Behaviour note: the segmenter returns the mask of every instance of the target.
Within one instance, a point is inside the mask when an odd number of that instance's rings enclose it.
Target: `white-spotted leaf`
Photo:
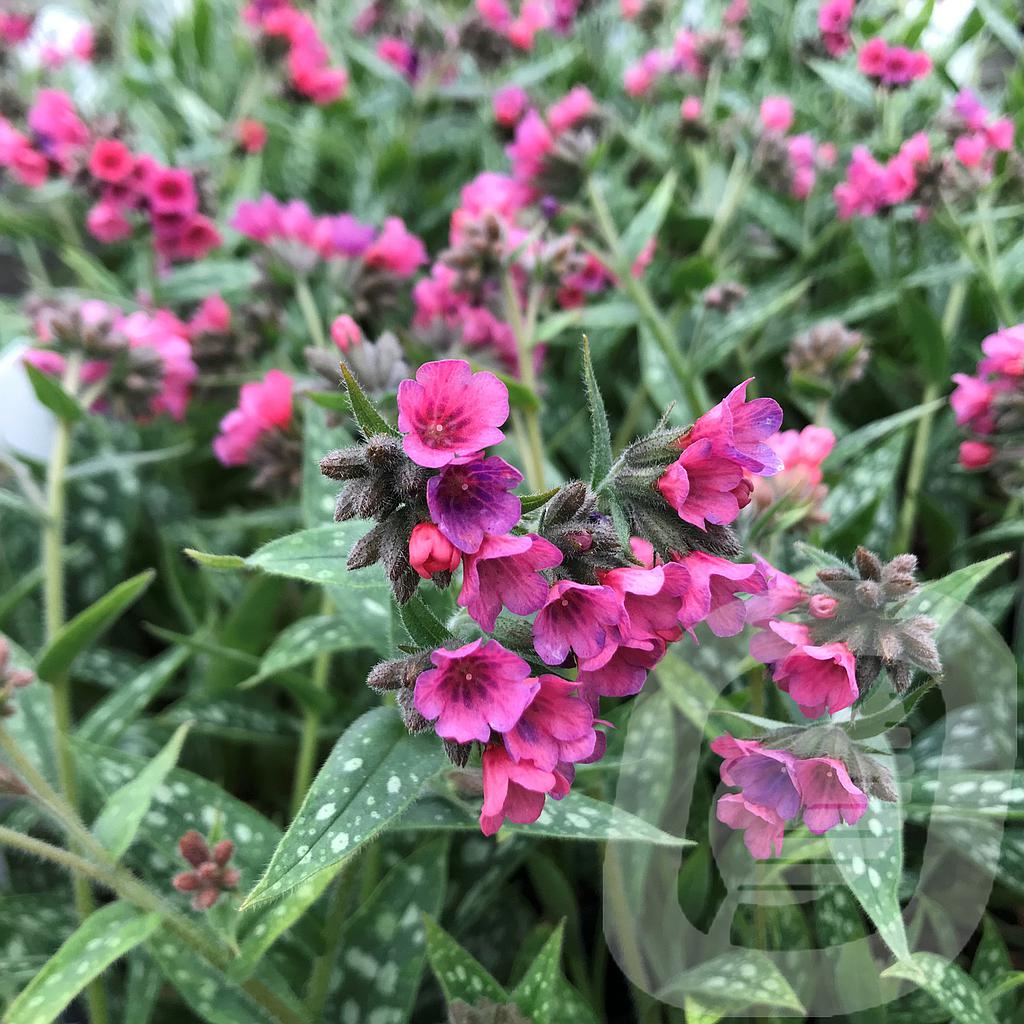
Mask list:
[[[696,998],[703,1005],[735,1011],[753,1006],[777,1007],[803,1012],[802,1004],[790,985],[771,958],[758,950],[748,949],[737,949],[725,953],[679,975],[661,990],[663,996]]]
[[[284,576],[328,586],[381,588],[383,573],[378,565],[355,571],[348,571],[346,560],[354,544],[371,528],[371,524],[356,520],[313,528],[273,540],[259,549],[245,561],[247,566],[275,575]]]
[[[508,1003],[511,999],[504,989],[476,959],[467,951],[430,916],[425,915],[427,957],[448,1004],[460,999],[471,1005],[483,998],[499,1003]]]
[[[901,978],[912,982],[927,992],[949,1013],[956,1024],[998,1024],[978,985],[957,965],[935,954],[919,951],[907,959],[895,964],[884,971],[882,977]]]

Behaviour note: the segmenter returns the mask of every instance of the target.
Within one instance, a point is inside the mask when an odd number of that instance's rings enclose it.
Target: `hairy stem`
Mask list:
[[[535,370],[533,347],[540,293],[536,287],[531,287],[527,302],[527,311],[525,319],[522,314],[516,289],[511,273],[506,268],[502,282],[506,317],[512,328],[516,343],[517,367],[520,381],[540,402]],[[539,409],[535,407],[522,410],[517,417],[522,424],[522,441],[529,485],[536,492],[543,491],[545,483],[543,445],[540,423]]]
[[[296,298],[308,330],[315,345],[319,348],[329,348],[327,338],[313,294],[305,277],[299,277],[296,282],[295,289]]]

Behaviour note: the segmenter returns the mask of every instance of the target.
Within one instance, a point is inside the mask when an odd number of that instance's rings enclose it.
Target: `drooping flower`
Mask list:
[[[414,704],[417,711],[433,723],[438,736],[458,743],[487,742],[493,729],[497,732],[507,732],[515,726],[539,687],[539,683],[530,677],[530,667],[524,660],[493,640],[481,638],[455,650],[438,649],[431,654],[431,661],[435,667],[420,674],[415,682]]]
[[[499,125],[508,128],[514,127],[523,116],[529,103],[529,99],[525,90],[518,86],[508,85],[497,90],[493,96],[492,103],[495,120]]]
[[[514,727],[504,734],[504,745],[515,762],[529,761],[542,770],[553,771],[560,762],[573,763],[588,759],[594,752],[597,736],[594,729],[594,715],[587,701],[576,695],[577,683],[554,675],[545,674],[538,677],[540,687]]]
[[[796,784],[794,767],[798,759],[788,751],[766,748],[756,741],[737,739],[725,733],[710,744],[711,749],[724,759],[720,769],[721,780],[727,785],[739,787],[746,801],[771,809],[783,820],[793,819],[800,808],[801,796]]]
[[[785,468],[772,477],[759,477],[754,480],[753,500],[760,512],[783,500],[790,506],[806,505],[808,518],[817,523],[828,519],[821,507],[828,492],[823,483],[822,465],[835,445],[835,435],[827,428],[809,425],[800,430],[782,431],[769,438],[767,443],[777,452]]]
[[[704,621],[717,637],[734,636],[742,630],[746,620],[745,604],[739,595],[744,594],[752,595],[763,592],[767,586],[762,570],[755,565],[732,562],[704,552],[693,552],[678,559],[688,570],[696,586],[707,590],[709,597],[709,611]]]
[[[408,231],[402,219],[398,217],[388,217],[380,234],[362,254],[363,261],[367,266],[385,269],[401,277],[407,277],[414,273],[416,269],[427,261],[426,247],[419,238]]]
[[[621,697],[632,696],[641,691],[648,674],[664,656],[666,645],[664,640],[656,639],[646,643],[630,646],[621,644],[616,647],[611,657],[597,668],[581,668],[577,677],[577,683],[581,694],[596,711],[600,697]]]
[[[708,523],[723,525],[733,522],[750,499],[750,486],[740,465],[714,450],[710,439],[704,439],[688,446],[657,481],[658,489],[683,520],[701,529],[706,529]]]
[[[843,821],[849,824],[855,824],[867,810],[868,798],[852,781],[844,764],[834,758],[819,757],[799,760],[795,763],[794,770],[804,809],[803,820],[810,831],[816,834],[823,834]]]
[[[568,580],[558,581],[551,589],[545,603],[533,624],[534,646],[545,664],[560,665],[572,650],[582,660],[594,659],[606,654],[610,657],[619,643],[616,628],[623,619],[624,613],[621,599],[611,587],[587,585]]]
[[[524,478],[520,472],[496,455],[447,465],[427,483],[427,504],[431,515],[443,534],[460,550],[468,553],[477,552],[486,534],[503,534],[517,524],[521,514],[520,498],[510,493]]]
[[[293,380],[280,370],[269,370],[262,381],[253,381],[242,386],[239,397],[239,405],[221,420],[219,433],[212,444],[218,460],[228,466],[243,465],[247,462],[253,447],[263,434],[274,429],[287,429],[291,422]]]
[[[772,810],[746,800],[743,795],[738,793],[723,796],[717,801],[716,814],[718,820],[732,829],[743,830],[745,846],[754,858],[763,859],[781,855],[784,835],[784,821]]]
[[[537,820],[543,810],[545,797],[549,795],[555,799],[562,799],[569,791],[571,780],[563,770],[544,771],[526,759],[515,763],[501,742],[489,744],[482,755],[484,796],[480,817],[480,827],[484,835],[494,835],[506,819],[519,824],[528,824]]]
[[[421,578],[429,579],[437,572],[453,572],[458,566],[461,554],[433,523],[418,523],[411,532],[409,543],[409,563]]]
[[[524,535],[485,536],[476,552],[465,555],[463,559],[463,582],[458,602],[485,631],[492,632],[502,607],[517,615],[528,615],[540,609],[546,601],[549,587],[540,570],[560,565],[563,556],[556,546],[535,534]]]
[[[501,442],[505,436],[499,428],[509,417],[508,389],[497,377],[486,371],[473,373],[468,362],[460,360],[442,360],[423,364],[417,371],[416,380],[404,380],[398,388],[399,428],[404,433],[403,446],[406,454],[420,466],[436,468],[471,458],[487,447]]]

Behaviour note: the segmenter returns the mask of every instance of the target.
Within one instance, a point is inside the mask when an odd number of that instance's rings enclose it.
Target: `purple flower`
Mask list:
[[[538,679],[540,688],[514,728],[504,734],[505,748],[516,763],[527,759],[542,770],[551,771],[561,762],[573,763],[589,758],[594,752],[597,736],[593,727],[594,714],[587,702],[575,694],[577,683],[554,675],[540,675]]]
[[[427,719],[435,722],[435,730],[440,737],[461,743],[477,740],[487,743],[492,728],[498,732],[506,732],[514,727],[541,684],[530,677],[530,668],[526,662],[494,641],[481,638],[455,650],[437,649],[430,656],[435,668],[421,673],[415,681],[414,706]]]
[[[731,828],[744,830],[744,842],[751,855],[759,860],[771,857],[773,852],[777,856],[781,854],[784,834],[784,822],[772,809],[747,801],[743,795],[738,793],[724,796],[718,800],[716,813],[719,821]]]
[[[503,607],[518,615],[529,615],[542,607],[548,595],[548,583],[539,571],[562,563],[562,554],[556,546],[534,534],[522,536],[485,536],[476,552],[467,554],[463,561],[463,583],[458,602],[485,631],[492,632],[498,615]]]
[[[554,665],[562,664],[571,649],[581,660],[595,659],[614,650],[620,639],[617,627],[625,616],[621,598],[610,587],[585,585],[571,581],[560,581],[552,587],[545,604],[534,621],[533,632],[535,649],[545,663]]]
[[[359,257],[369,247],[373,240],[376,232],[372,225],[361,224],[351,213],[342,213],[330,218],[330,241],[333,248],[339,255],[349,258]]]
[[[505,437],[499,427],[509,418],[508,388],[490,372],[473,373],[468,362],[461,360],[442,360],[423,364],[417,371],[415,380],[402,380],[398,392],[398,426],[404,435],[403,444],[406,453],[416,464],[430,468],[437,468],[473,457],[488,446],[500,443]]]
[[[769,477],[782,470],[783,464],[779,456],[765,441],[779,430],[783,416],[781,408],[773,399],[761,398],[747,401],[745,395],[749,379],[735,387],[725,399],[698,419],[691,431],[682,439],[682,446],[687,447],[705,438],[710,440],[715,451],[732,459],[749,472]]]
[[[580,669],[577,679],[581,694],[596,711],[600,696],[617,697],[633,696],[642,689],[648,673],[663,657],[666,647],[665,641],[654,640],[642,646],[619,646],[608,661],[597,669]]]
[[[796,758],[789,752],[762,747],[757,741],[737,739],[726,733],[711,743],[711,749],[724,758],[719,772],[725,784],[739,787],[746,801],[771,809],[783,820],[794,819],[801,805],[801,796],[796,784],[794,769]]]
[[[467,553],[477,553],[486,534],[503,534],[517,524],[521,514],[521,500],[509,492],[523,480],[522,474],[499,457],[494,456],[462,463],[448,465],[427,482],[427,502],[432,518],[444,535],[460,550]]]
[[[809,830],[816,834],[822,834],[838,824],[842,820],[849,824],[855,824],[865,812],[868,802],[867,796],[853,783],[844,764],[834,758],[820,757],[797,761],[795,765],[796,780],[804,805],[803,819]]]

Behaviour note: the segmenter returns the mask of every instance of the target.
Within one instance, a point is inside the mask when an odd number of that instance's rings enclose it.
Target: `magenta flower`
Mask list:
[[[293,380],[286,374],[277,370],[270,370],[261,381],[253,381],[243,385],[240,391],[238,407],[227,414],[221,421],[218,435],[213,442],[214,452],[220,462],[226,466],[242,465],[247,462],[253,447],[263,434],[276,429],[286,429],[291,425]]]
[[[419,266],[427,262],[426,248],[420,239],[409,232],[400,217],[388,217],[381,233],[364,252],[362,258],[367,266],[385,269],[401,277],[407,277],[413,274]]]
[[[739,564],[702,552],[693,552],[677,560],[687,568],[696,587],[708,592],[709,612],[704,620],[715,635],[721,637],[734,636],[742,630],[746,620],[746,608],[740,594],[752,595],[762,593],[767,585],[762,571],[759,567],[748,564]]]
[[[409,564],[422,579],[430,579],[436,572],[453,572],[458,566],[461,557],[460,553],[433,523],[418,523],[412,530],[409,541]]]
[[[767,628],[769,621],[789,612],[801,605],[807,600],[807,594],[804,588],[796,579],[777,569],[761,557],[755,556],[756,563],[765,581],[766,587],[762,592],[754,595],[746,603],[745,610],[747,622],[756,627]]]
[[[806,717],[815,718],[850,707],[860,694],[856,680],[854,655],[845,643],[838,642],[817,646],[807,643],[805,639],[794,644],[789,652],[780,660],[774,662],[773,678],[781,690],[789,694]],[[774,622],[770,624],[772,632],[788,643],[789,638],[806,637],[805,627],[789,628],[796,624]],[[763,643],[757,647],[755,657],[767,652]],[[756,651],[753,639],[750,650]]]
[[[761,103],[759,113],[761,122],[766,130],[785,134],[792,126],[794,119],[794,112],[792,102],[787,96],[767,96]]]
[[[868,798],[852,781],[844,764],[834,758],[821,757],[796,761],[795,766],[796,781],[804,804],[803,820],[810,831],[816,834],[823,834],[843,821],[848,824],[855,824],[867,809]]]
[[[751,487],[739,465],[721,454],[713,451],[712,441],[705,439],[687,447],[678,458],[657,481],[658,489],[683,520],[701,529],[707,529],[707,523],[725,525],[734,521],[742,508],[749,502]]]
[[[718,799],[716,814],[719,821],[733,829],[744,831],[744,843],[753,857],[760,859],[781,855],[784,835],[784,821],[772,810],[746,800],[742,794],[729,794]]]
[[[432,653],[431,660],[435,668],[421,673],[415,681],[414,704],[422,716],[434,722],[438,736],[460,743],[467,743],[473,740],[487,742],[492,728],[498,732],[506,732],[514,727],[539,687],[539,683],[530,678],[530,668],[524,660],[494,641],[481,638],[455,650],[438,649]]]
[[[535,649],[545,663],[553,665],[561,664],[572,650],[580,660],[593,659],[613,651],[619,640],[617,627],[624,618],[624,611],[621,599],[611,587],[586,585],[570,581],[558,581],[551,589],[546,602],[534,621],[533,632]]]
[[[501,743],[493,743],[484,751],[482,759],[484,795],[479,824],[484,835],[494,835],[506,819],[516,823],[529,824],[537,820],[542,812],[546,795],[561,799],[568,793],[571,783],[571,765],[550,771],[542,770],[529,761],[515,762]]]
[[[515,762],[528,761],[543,770],[553,771],[560,762],[573,763],[588,759],[594,752],[597,734],[594,729],[594,714],[586,700],[576,695],[577,683],[554,675],[545,674],[538,677],[540,688],[514,728],[504,734],[505,748]]]
[[[427,503],[432,517],[443,534],[461,551],[472,553],[478,550],[486,534],[503,534],[518,523],[521,513],[521,500],[509,492],[523,480],[522,474],[498,456],[446,465],[439,474],[430,478],[427,484]]]
[[[500,443],[505,437],[499,428],[509,417],[508,389],[497,377],[486,371],[473,373],[468,363],[462,360],[442,360],[423,364],[417,371],[415,380],[403,380],[398,389],[399,428],[404,434],[403,444],[406,454],[420,466],[436,468],[471,458],[488,446]]]
[[[688,570],[678,562],[663,566],[654,566],[649,568],[625,567],[612,570],[603,575],[601,582],[616,591],[621,597],[628,621],[628,636],[633,640],[652,640],[656,638],[668,641],[679,640],[683,627],[688,628],[705,616],[709,609],[708,591],[695,586]]]
[[[801,797],[796,784],[794,769],[797,759],[787,751],[764,748],[756,741],[737,739],[725,733],[711,743],[711,750],[724,758],[720,771],[722,781],[727,785],[739,787],[746,801],[771,809],[783,820],[795,818],[801,804]]]
[[[548,584],[540,571],[559,565],[563,556],[556,546],[534,534],[523,536],[485,536],[476,552],[464,555],[463,564],[463,583],[458,602],[485,631],[492,632],[502,606],[517,615],[528,615],[540,609],[548,597]]]
[[[950,400],[958,425],[968,425],[979,432],[988,433],[993,427],[991,412],[992,403],[998,390],[994,383],[958,372],[952,378],[957,385],[951,396]]]
[[[633,696],[642,689],[649,671],[654,668],[664,655],[667,643],[662,640],[653,640],[641,646],[619,645],[610,658],[597,669],[581,668],[578,674],[577,683],[581,694],[596,712],[600,696],[615,697]]]
[[[978,369],[981,374],[991,374],[1016,378],[1024,377],[1024,324],[1004,328],[997,332],[986,337],[981,344],[985,356],[978,365]]]

